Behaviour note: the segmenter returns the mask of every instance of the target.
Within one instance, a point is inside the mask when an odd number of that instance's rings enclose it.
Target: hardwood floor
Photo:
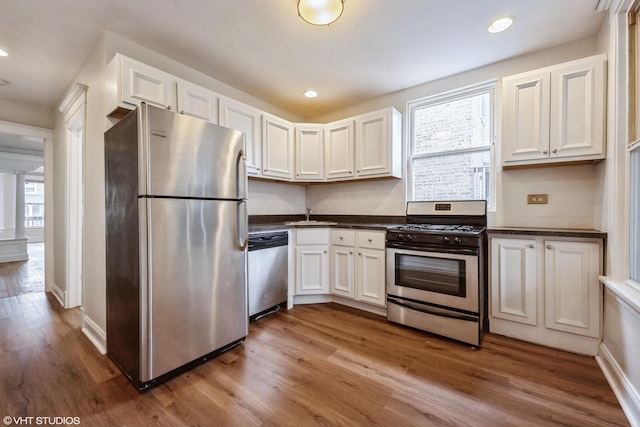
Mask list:
[[[44,277],[44,243],[30,243],[28,246],[29,260],[17,262],[0,263],[0,298],[4,298],[34,292],[43,292],[45,288]]]
[[[0,299],[0,417],[78,417],[82,426],[313,426],[610,426],[629,425],[606,380],[593,359],[493,335],[486,336],[482,350],[472,350],[465,345],[386,322],[384,318],[333,304],[298,306],[266,317],[250,325],[250,335],[242,345],[146,392],[139,393],[117,369],[108,357],[100,355],[80,330],[81,316],[79,309],[63,311],[53,297],[40,292]]]

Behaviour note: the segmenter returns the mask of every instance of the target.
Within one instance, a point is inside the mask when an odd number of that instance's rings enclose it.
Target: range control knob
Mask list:
[[[406,237],[406,238],[408,241],[412,241],[413,240],[413,236],[411,234],[407,234]]]
[[[460,244],[462,243],[462,239],[458,237],[455,237],[454,239],[454,243],[456,244]]]
[[[398,237],[400,240],[404,240],[405,236],[404,234],[400,233],[399,232]]]
[[[450,242],[450,238],[447,236],[443,236],[441,240],[443,241],[441,242],[448,243]]]

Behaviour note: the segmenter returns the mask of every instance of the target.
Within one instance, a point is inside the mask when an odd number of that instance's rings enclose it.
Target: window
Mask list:
[[[630,224],[630,232],[629,237],[630,241],[629,264],[629,279],[640,287],[640,140],[630,146],[629,165],[629,184],[630,196],[629,200],[630,206],[629,216]]]
[[[407,106],[408,117],[409,157],[409,200],[415,201],[428,200],[487,200],[488,206],[493,206],[493,167],[494,107],[495,81],[410,102]]]
[[[37,182],[25,182],[25,226],[28,228],[33,227],[40,228],[44,226],[44,184]]]

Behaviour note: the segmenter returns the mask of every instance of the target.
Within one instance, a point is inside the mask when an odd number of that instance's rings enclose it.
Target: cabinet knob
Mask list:
[[[338,239],[343,240],[343,237],[341,236],[338,237],[340,238]]]
[[[325,250],[322,252],[327,253],[327,251]]]
[[[172,110],[172,108],[170,105],[165,108],[168,110]]]
[[[349,251],[349,254],[353,254],[353,251]]]
[[[553,249],[553,246],[551,245],[546,245],[546,249],[550,249],[549,250]]]
[[[186,113],[184,112],[186,111],[182,110],[181,109],[180,114],[184,115]]]
[[[358,255],[361,256],[362,254],[363,253],[359,252]]]
[[[548,154],[548,150],[543,150],[543,154]]]
[[[372,242],[372,239],[370,238],[369,237],[368,242]]]
[[[534,248],[534,245],[532,244],[530,244],[526,247],[530,248]]]
[[[558,150],[557,149],[553,149],[552,152],[553,153],[557,153]]]

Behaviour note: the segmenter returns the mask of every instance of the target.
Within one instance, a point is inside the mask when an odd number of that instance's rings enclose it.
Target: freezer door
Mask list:
[[[242,338],[248,334],[248,320],[246,266],[246,252],[238,238],[239,222],[238,213],[245,211],[240,208],[241,202],[229,201],[174,199],[140,199],[141,211],[147,213],[146,229],[147,251],[143,251],[141,261],[148,266],[148,271],[141,272],[143,288],[141,314],[142,318],[141,381],[148,381]]]
[[[141,125],[141,135],[139,149],[140,166],[139,175],[140,195],[229,199],[246,199],[246,162],[243,133],[223,127],[191,117],[141,103],[139,114]]]

